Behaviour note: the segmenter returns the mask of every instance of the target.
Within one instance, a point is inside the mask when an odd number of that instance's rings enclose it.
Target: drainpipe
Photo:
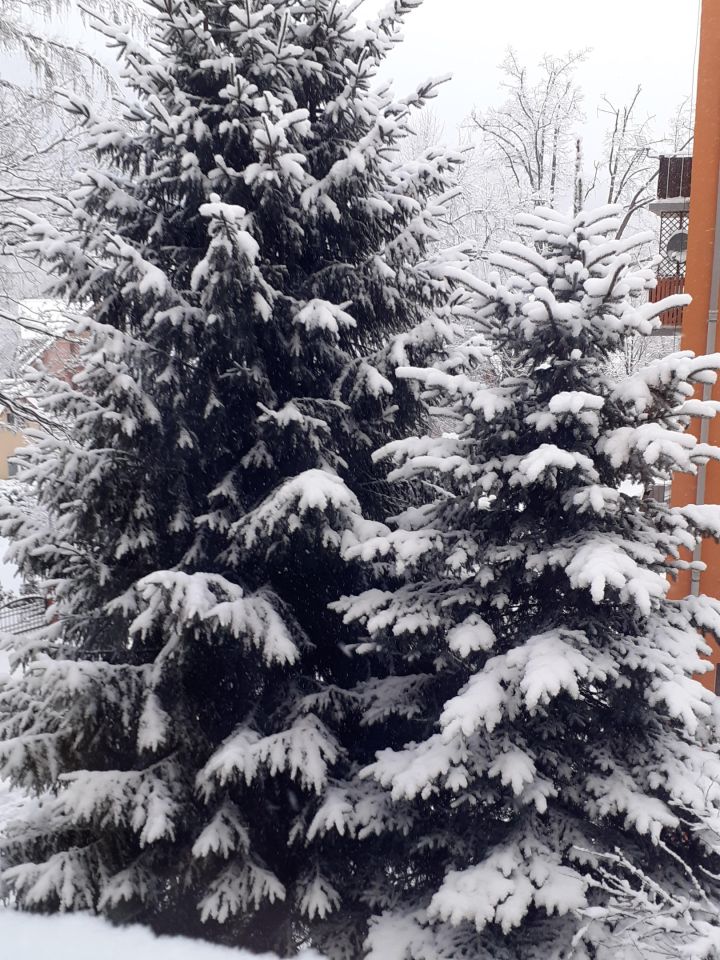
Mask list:
[[[720,169],[719,171],[714,233],[713,238],[713,255],[710,296],[707,330],[706,354],[716,353],[718,314],[720,300]],[[701,506],[705,503],[708,463],[699,466],[698,474],[696,503]],[[693,596],[698,596],[700,592],[701,570],[693,570],[691,576],[691,592]],[[710,427],[710,418],[701,418],[700,443],[708,443]],[[703,400],[708,401],[712,399],[713,384],[703,384]],[[702,540],[700,540],[694,550],[693,562],[700,562],[702,558]]]

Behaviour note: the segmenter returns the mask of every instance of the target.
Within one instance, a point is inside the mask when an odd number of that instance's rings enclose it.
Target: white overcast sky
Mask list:
[[[430,76],[454,75],[434,104],[451,131],[474,106],[483,108],[500,102],[498,66],[508,46],[513,46],[522,61],[533,67],[546,52],[556,54],[590,47],[589,56],[578,75],[586,95],[585,110],[590,128],[602,95],[622,101],[641,83],[645,112],[657,116],[656,132],[660,133],[679,102],[694,90],[693,74],[700,0],[497,0],[424,0],[424,4],[407,18],[404,43],[394,51],[386,72],[396,80],[400,92]],[[384,7],[387,0],[366,0],[357,15],[371,14]]]

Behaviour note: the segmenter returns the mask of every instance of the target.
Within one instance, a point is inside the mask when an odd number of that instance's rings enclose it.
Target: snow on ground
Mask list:
[[[0,956],[17,960],[78,960],[187,960],[258,960],[258,955],[243,951],[180,938],[156,937],[147,929],[139,927],[116,928],[94,917],[76,914],[47,917],[16,913],[10,910],[0,910]],[[322,960],[319,954],[306,949],[299,955],[302,960]],[[276,960],[272,954],[263,954],[265,960]]]
[[[19,809],[27,796],[19,790],[13,789],[7,781],[0,779],[0,834],[6,823],[19,815]]]

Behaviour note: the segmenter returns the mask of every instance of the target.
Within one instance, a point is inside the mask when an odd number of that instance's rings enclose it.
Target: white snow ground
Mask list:
[[[198,941],[166,937],[158,938],[142,927],[116,928],[96,918],[77,914],[49,917],[21,914],[8,910],[0,910],[0,956],[14,960],[80,960],[191,960],[258,960],[258,956],[244,951],[216,946]],[[318,953],[308,950],[300,953],[301,960],[323,960]],[[276,960],[273,954],[263,954],[265,960]]]
[[[18,816],[19,810],[26,796],[19,790],[12,788],[7,781],[0,779],[0,833],[4,824]],[[0,947],[1,945],[1,936],[0,938]]]

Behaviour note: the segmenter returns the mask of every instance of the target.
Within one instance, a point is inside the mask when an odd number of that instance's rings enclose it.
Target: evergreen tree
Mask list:
[[[656,481],[720,458],[720,452],[685,431],[692,416],[714,417],[719,403],[693,399],[693,384],[715,382],[720,356],[670,355],[617,383],[607,378],[606,361],[628,335],[648,337],[670,302],[643,303],[640,296],[653,274],[631,267],[633,248],[647,238],[613,239],[621,210],[607,208],[570,217],[545,209],[521,220],[533,233],[533,246],[507,243],[496,260],[507,279],[495,274],[488,283],[467,279],[476,335],[437,368],[405,368],[397,373],[418,383],[453,422],[450,432],[391,442],[379,454],[396,465],[391,480],[426,484],[426,502],[408,507],[385,529],[348,547],[380,567],[377,588],[338,603],[347,621],[363,621],[371,640],[366,646],[385,658],[388,678],[358,686],[367,724],[383,724],[386,746],[364,772],[367,786],[347,793],[341,828],[387,836],[388,906],[371,929],[367,947],[372,960],[591,960],[719,956],[720,930],[717,918],[720,835],[720,710],[717,699],[693,677],[707,669],[704,634],[720,635],[720,602],[702,595],[671,599],[668,585],[701,535],[720,536],[720,512],[715,505],[675,508],[651,498]],[[482,338],[493,352],[510,356],[512,373],[490,386],[482,378]]]
[[[76,226],[72,236],[31,220],[28,246],[58,273],[53,290],[81,312],[82,370],[70,385],[58,383],[47,399],[47,411],[70,432],[41,440],[26,456],[48,525],[5,513],[24,569],[47,580],[55,593],[47,631],[13,650],[17,673],[0,694],[0,774],[37,793],[37,804],[3,837],[4,879],[18,907],[33,910],[92,910],[166,930],[286,953],[308,937],[325,938],[336,956],[358,948],[369,907],[363,888],[377,867],[347,838],[310,829],[329,784],[342,783],[372,757],[371,743],[348,722],[354,702],[347,690],[368,665],[347,655],[348,634],[326,609],[329,599],[363,588],[362,570],[339,556],[342,536],[387,513],[389,490],[370,455],[376,446],[407,431],[423,410],[412,384],[394,381],[394,366],[423,362],[450,333],[448,295],[453,283],[432,270],[436,219],[449,195],[454,160],[436,150],[405,166],[395,156],[412,114],[434,91],[432,83],[404,101],[376,82],[377,67],[397,40],[402,17],[420,0],[396,0],[377,21],[359,29],[349,6],[332,0],[246,0],[242,3],[153,0],[159,32],[152,55],[111,27],[104,28],[124,53],[126,80],[138,97],[126,107],[131,127],[94,122],[83,102],[68,94],[69,107],[86,118],[99,167],[86,171],[67,205]]]

